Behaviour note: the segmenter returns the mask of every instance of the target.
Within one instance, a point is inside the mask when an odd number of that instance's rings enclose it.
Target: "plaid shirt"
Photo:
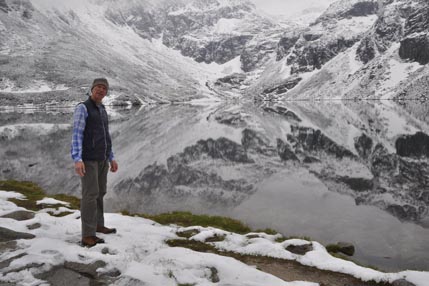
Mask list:
[[[74,120],[73,127],[73,131],[71,149],[71,155],[74,162],[82,161],[82,153],[83,135],[85,128],[86,124],[86,120],[88,116],[88,113],[85,104],[78,104],[75,110],[73,120]],[[109,157],[109,161],[114,160],[114,155],[112,150]]]

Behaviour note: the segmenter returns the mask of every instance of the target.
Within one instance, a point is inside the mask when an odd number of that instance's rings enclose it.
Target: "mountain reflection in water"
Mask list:
[[[287,235],[308,236],[323,243],[352,242],[357,250],[355,257],[358,261],[388,270],[412,269],[429,270],[429,252],[426,247],[429,240],[429,193],[427,185],[429,181],[429,165],[425,135],[429,133],[428,103],[416,103],[332,101],[328,102],[291,102],[281,105],[228,104],[224,105],[170,105],[128,110],[110,109],[112,135],[115,153],[120,166],[119,173],[109,175],[109,190],[106,202],[107,210],[154,213],[182,210],[235,217],[255,228],[273,228]],[[54,112],[35,110],[31,112],[12,111],[0,113],[0,144],[3,162],[0,172],[1,179],[31,180],[39,184],[50,193],[65,193],[80,196],[80,182],[74,173],[69,153],[71,133],[72,109],[61,109]],[[416,146],[411,157],[397,156],[396,149],[398,139],[404,140],[409,146]],[[418,132],[422,132],[420,137],[412,137]]]

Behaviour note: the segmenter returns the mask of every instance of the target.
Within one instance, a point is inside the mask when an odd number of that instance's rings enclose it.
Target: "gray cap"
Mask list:
[[[94,80],[92,84],[91,90],[91,92],[93,88],[97,85],[104,85],[108,91],[109,87],[109,84],[106,78],[98,78],[94,79]]]

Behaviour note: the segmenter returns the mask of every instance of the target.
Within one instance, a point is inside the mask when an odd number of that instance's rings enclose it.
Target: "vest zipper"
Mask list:
[[[100,115],[102,123],[102,125],[104,133],[105,150],[104,155],[105,161],[107,158],[107,147],[106,132],[104,124],[104,120],[103,118],[104,112],[103,112],[104,110],[101,106],[100,108]],[[107,114],[106,115],[107,117]]]

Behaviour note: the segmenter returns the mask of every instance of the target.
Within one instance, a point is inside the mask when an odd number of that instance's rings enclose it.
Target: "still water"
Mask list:
[[[308,236],[325,244],[343,241],[354,243],[356,249],[355,260],[390,271],[409,269],[429,271],[429,243],[428,202],[421,199],[428,190],[427,185],[406,180],[399,175],[392,183],[386,174],[374,176],[371,165],[372,155],[367,158],[358,155],[356,139],[364,133],[373,141],[372,148],[378,143],[390,154],[395,154],[395,142],[401,136],[418,132],[429,133],[428,105],[424,103],[363,102],[291,102],[281,106],[257,106],[253,104],[195,105],[170,105],[130,109],[109,109],[114,149],[120,168],[118,173],[109,175],[109,188],[106,204],[109,211],[127,210],[131,212],[158,213],[181,210],[234,217],[257,229],[272,228],[286,235]],[[71,133],[72,108],[60,108],[53,110],[5,110],[0,113],[0,155],[2,159],[0,179],[30,180],[39,184],[50,193],[65,193],[80,196],[79,179],[75,176],[69,153]],[[309,149],[298,145],[294,151],[300,160],[282,160],[278,154],[278,138],[290,144],[301,137],[292,132],[299,128],[309,134],[319,130],[324,137]],[[209,144],[216,146],[218,154],[229,154],[244,147],[248,161],[236,160],[237,156],[214,156],[200,151]],[[360,181],[373,182],[370,189],[355,188],[343,183],[345,178],[356,178]],[[423,177],[427,176],[428,157],[410,159]],[[257,134],[262,141],[243,140],[245,128]],[[334,144],[354,154],[344,157],[332,153]],[[301,159],[310,155],[318,160],[308,165]],[[211,143],[223,137],[228,139],[223,144]],[[404,205],[403,212],[393,211]],[[179,167],[170,162],[175,158]]]

